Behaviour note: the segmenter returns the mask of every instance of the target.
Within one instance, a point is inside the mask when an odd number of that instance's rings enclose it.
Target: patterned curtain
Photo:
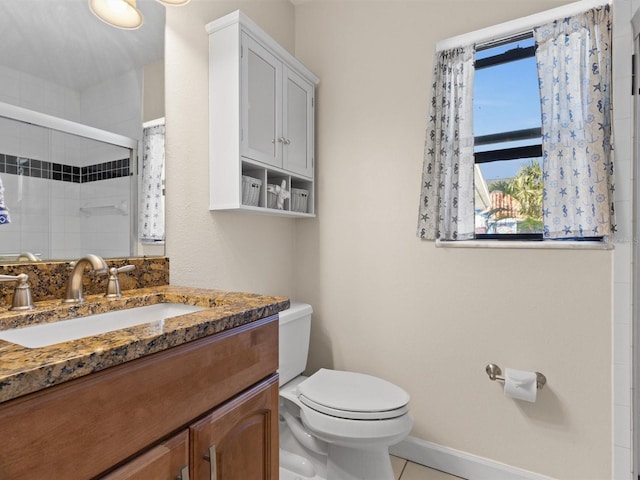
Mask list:
[[[425,146],[417,236],[424,239],[460,240],[474,238],[474,194],[473,181],[474,177],[473,126],[472,122],[473,102],[473,87],[475,47],[469,46],[438,53],[433,75],[432,96]]]
[[[611,116],[611,28],[610,7],[607,5],[534,29],[537,46],[536,56],[538,67],[542,113],[542,138],[544,189],[543,196],[544,237],[551,239],[610,235],[615,232],[613,195],[614,187]]]
[[[0,178],[0,225],[7,224],[11,223],[9,212],[5,204],[4,197],[4,188],[2,178]]]
[[[160,125],[143,128],[143,153],[141,189],[139,237],[143,241],[161,241],[165,240],[164,221],[164,171],[165,149],[165,125]]]

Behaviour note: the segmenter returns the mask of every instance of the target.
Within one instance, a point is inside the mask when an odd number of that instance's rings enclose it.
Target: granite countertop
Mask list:
[[[167,319],[162,322],[153,322],[98,335],[39,348],[29,348],[0,340],[0,403],[5,401],[102,370],[132,360],[261,319],[288,308],[289,300],[284,297],[276,297],[254,294],[172,286],[162,286],[124,291],[121,299],[108,299],[100,295],[88,295],[85,303],[77,305],[64,304],[59,300],[37,302],[35,310],[24,312],[13,312],[4,307],[0,307],[0,330],[79,317],[87,315],[166,302],[173,302],[201,306],[204,310]]]

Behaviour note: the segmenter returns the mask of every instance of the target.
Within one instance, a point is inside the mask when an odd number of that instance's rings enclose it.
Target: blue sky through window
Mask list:
[[[540,105],[538,89],[538,78],[535,57],[530,57],[521,60],[513,61],[476,70],[474,84],[474,136],[480,136],[523,129],[540,127],[541,121]],[[528,163],[530,159],[490,162],[480,165],[485,180],[489,180],[514,177],[522,164]],[[477,59],[490,57],[517,47],[525,48],[534,45],[534,38],[529,38],[512,43],[479,51],[476,56]],[[477,147],[475,151],[484,151],[515,146],[530,145],[540,142],[536,139],[495,145],[485,145]]]

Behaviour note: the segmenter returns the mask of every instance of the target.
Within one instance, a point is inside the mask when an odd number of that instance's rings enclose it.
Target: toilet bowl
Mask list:
[[[359,373],[322,369],[307,378],[301,375],[306,366],[312,309],[310,305],[292,302],[290,309],[280,312],[279,348],[280,398],[281,477],[320,480],[393,480],[388,447],[402,440],[409,434],[413,423],[408,410],[409,395],[400,387],[376,377]],[[294,470],[295,476],[287,477],[289,470]]]

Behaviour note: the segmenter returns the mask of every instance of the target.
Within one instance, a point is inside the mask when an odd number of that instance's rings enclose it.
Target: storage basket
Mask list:
[[[272,184],[268,184],[267,187],[267,208],[276,209],[277,207],[277,194],[275,193],[275,189],[277,186]]]
[[[291,188],[291,210],[297,212],[307,213],[308,203],[308,197],[309,193],[308,190],[295,188]]]
[[[260,193],[262,182],[261,180],[250,176],[242,175],[242,204],[250,206],[258,206],[260,197]]]

